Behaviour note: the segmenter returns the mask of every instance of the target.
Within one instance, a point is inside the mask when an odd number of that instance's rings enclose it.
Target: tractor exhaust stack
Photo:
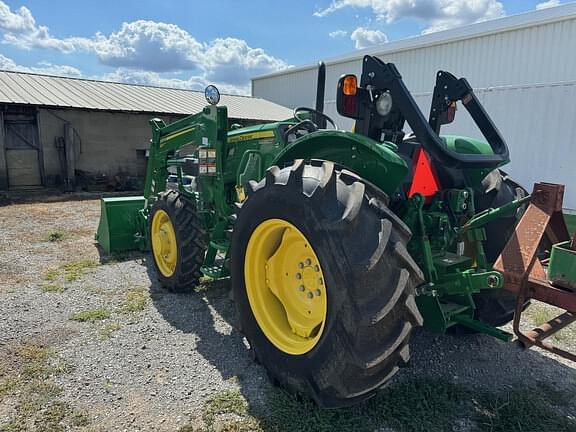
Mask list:
[[[326,72],[326,67],[324,62],[320,61],[318,67],[317,87],[316,100],[316,111],[323,113],[324,107],[325,90]],[[321,130],[327,127],[326,119],[319,115],[317,120],[316,118],[316,123]]]

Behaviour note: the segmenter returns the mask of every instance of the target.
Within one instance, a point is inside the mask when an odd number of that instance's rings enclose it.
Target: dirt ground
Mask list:
[[[270,385],[262,368],[250,360],[243,338],[234,330],[235,312],[226,281],[206,283],[190,294],[170,294],[159,288],[148,255],[137,253],[111,257],[102,255],[93,239],[99,216],[98,199],[71,200],[55,197],[48,202],[12,204],[0,208],[0,431],[139,431],[360,430],[397,432],[408,431],[576,431],[576,365],[538,350],[524,350],[514,343],[507,344],[483,335],[450,336],[432,334],[420,329],[413,337],[411,366],[399,373],[392,384],[373,399],[355,408],[325,412]],[[528,326],[545,322],[554,311],[537,303],[527,312]],[[553,341],[576,352],[576,330],[567,328]]]

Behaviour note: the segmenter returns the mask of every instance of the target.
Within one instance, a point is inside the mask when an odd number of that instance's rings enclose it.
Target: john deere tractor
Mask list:
[[[167,289],[180,292],[192,291],[202,277],[217,279],[230,277],[233,297],[238,313],[238,329],[247,339],[254,358],[266,368],[271,378],[284,387],[311,398],[324,407],[340,407],[366,399],[410,361],[410,332],[421,324],[434,332],[482,332],[507,341],[513,336],[497,328],[519,315],[532,298],[539,298],[527,284],[538,283],[547,289],[565,293],[562,300],[571,321],[576,308],[573,290],[576,277],[572,247],[561,214],[561,199],[546,210],[555,189],[531,195],[500,169],[509,161],[508,147],[466,80],[443,71],[437,73],[429,119],[425,119],[394,65],[366,55],[361,76],[344,75],[337,85],[337,109],[341,115],[355,120],[354,131],[339,130],[333,120],[323,113],[324,67],[319,68],[317,108],[296,108],[292,119],[249,127],[228,127],[227,107],[218,106],[219,94],[213,86],[205,92],[209,103],[201,112],[169,125],[158,119],[151,120],[152,134],[144,197],[103,199],[98,239],[105,251],[149,249],[159,281]],[[465,107],[486,140],[440,134],[441,126],[453,120],[457,102]],[[569,260],[555,266],[557,278],[542,276],[540,269],[552,245]],[[527,239],[518,229],[522,228],[533,227]],[[531,218],[541,215],[537,227]],[[403,131],[407,122],[412,133]],[[169,175],[173,186],[167,189]]]

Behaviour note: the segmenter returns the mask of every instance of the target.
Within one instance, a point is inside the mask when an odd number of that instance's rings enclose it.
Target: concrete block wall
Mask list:
[[[40,139],[44,155],[45,185],[50,186],[56,184],[59,178],[61,181],[62,174],[56,141],[58,137],[64,137],[64,124],[69,121],[74,131],[74,141],[76,152],[76,169],[85,171],[95,174],[105,174],[111,177],[120,172],[135,176],[142,175],[142,160],[137,157],[140,151],[140,158],[148,147],[151,136],[151,130],[148,124],[149,119],[153,117],[160,117],[167,122],[173,122],[182,116],[159,116],[148,113],[129,113],[109,112],[69,109],[39,109]]]

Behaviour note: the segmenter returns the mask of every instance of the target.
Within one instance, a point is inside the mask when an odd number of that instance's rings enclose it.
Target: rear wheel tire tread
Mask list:
[[[414,301],[413,289],[423,281],[422,272],[407,252],[406,245],[411,233],[404,223],[386,207],[388,196],[352,172],[337,169],[333,163],[315,160],[308,164],[297,160],[293,166],[282,169],[271,167],[261,182],[251,184],[251,193],[239,212],[232,239],[231,258],[232,283],[242,329],[256,357],[274,379],[291,390],[312,397],[320,406],[329,407],[345,406],[367,398],[409,361],[408,341],[412,328],[423,322]],[[322,265],[332,269],[331,277],[342,282],[328,285],[329,314],[325,331],[317,347],[293,360],[273,346],[259,328],[252,314],[245,292],[243,249],[258,221],[277,216],[261,216],[262,207],[270,207],[278,195],[290,203],[294,200],[300,204],[286,204],[306,208],[314,222],[331,247],[320,259],[326,260]],[[295,361],[310,362],[310,368],[293,372],[287,367],[280,367],[281,362]],[[333,347],[331,354],[323,353],[328,346]],[[368,244],[361,239],[362,235],[367,236]],[[337,266],[331,263],[341,257]],[[266,214],[276,211],[268,209]]]

